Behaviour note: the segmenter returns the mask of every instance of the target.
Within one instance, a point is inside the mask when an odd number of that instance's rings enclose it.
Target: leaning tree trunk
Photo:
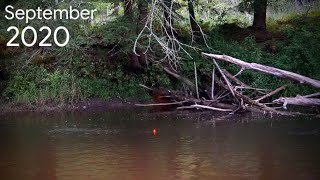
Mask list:
[[[266,14],[267,4],[267,0],[255,0],[253,5],[254,7],[254,19],[252,27],[253,29],[262,31],[266,31]]]
[[[134,72],[137,73],[144,67],[142,66],[147,64],[147,59],[143,48],[139,47],[137,47],[136,51],[137,55],[133,52],[132,51],[128,53],[128,59],[129,69]],[[136,24],[136,28],[135,33],[139,34],[145,25],[148,17],[148,3],[144,0],[138,0],[137,4],[139,13],[138,19],[138,23]],[[133,0],[125,0],[125,10],[124,14],[132,24],[134,24],[133,19],[132,6],[133,8]],[[143,44],[143,37],[140,37],[139,42],[139,44]]]
[[[133,71],[134,72],[138,72],[141,68],[141,64],[139,62],[138,56],[131,51],[132,52],[128,52],[128,62],[129,70]],[[133,23],[133,0],[124,0],[124,15],[129,22],[132,23]]]

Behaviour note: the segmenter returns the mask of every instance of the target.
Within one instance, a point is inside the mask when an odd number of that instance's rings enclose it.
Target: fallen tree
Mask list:
[[[234,58],[230,56],[224,55],[210,54],[206,53],[202,53],[203,56],[212,58],[213,59],[225,61],[230,63],[235,64],[241,67],[242,71],[246,69],[250,69],[268,74],[283,78],[285,78],[296,81],[302,84],[307,84],[314,87],[319,88],[320,88],[320,81],[291,72],[272,67],[255,63],[248,63],[239,59]]]
[[[207,92],[205,89],[199,89],[197,82],[197,74],[196,65],[194,65],[195,73],[195,83],[188,79],[180,75],[177,71],[173,71],[165,67],[163,68],[166,73],[180,81],[190,88],[193,93],[193,96],[185,95],[187,93],[177,93],[177,91],[159,91],[159,89],[147,87],[143,85],[141,85],[153,94],[157,94],[157,98],[154,100],[166,98],[166,102],[145,105],[137,104],[140,106],[173,106],[178,108],[176,109],[206,109],[216,111],[228,112],[232,114],[243,111],[259,111],[264,113],[277,114],[291,116],[302,113],[285,111],[280,109],[287,109],[285,105],[312,106],[316,106],[320,107],[320,98],[319,100],[320,93],[311,94],[311,95],[291,97],[281,97],[274,100],[270,100],[274,95],[285,89],[288,85],[284,85],[273,90],[251,87],[247,85],[237,78],[235,78],[245,70],[252,70],[287,79],[317,88],[320,88],[320,81],[295,73],[277,68],[255,63],[248,63],[239,59],[234,58],[230,56],[204,53],[202,53],[203,57],[210,59],[215,65],[211,75],[207,78],[211,80],[211,92],[206,95],[203,94]],[[224,61],[230,63],[240,66],[241,70],[235,75],[233,75],[226,70],[221,68],[216,60]],[[218,69],[216,74],[214,69]],[[282,106],[277,106],[277,104],[281,104]]]
[[[273,101],[273,102],[283,104],[284,109],[288,109],[286,107],[286,105],[295,105],[312,106],[320,106],[320,99],[316,98],[309,98],[301,96],[298,96],[294,97],[281,97]]]

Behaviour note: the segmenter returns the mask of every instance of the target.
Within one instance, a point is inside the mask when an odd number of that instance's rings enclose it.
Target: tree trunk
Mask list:
[[[267,0],[255,0],[253,5],[254,7],[254,19],[252,27],[253,29],[262,31],[266,31],[266,14],[267,4]]]
[[[135,73],[138,73],[142,68],[141,64],[139,62],[138,56],[132,52],[131,52],[127,54],[129,55],[128,56],[129,62],[128,61],[129,70]]]
[[[193,33],[199,34],[200,32],[199,28],[196,22],[194,8],[193,4],[194,0],[188,0],[188,6],[189,16],[191,27]]]
[[[128,66],[130,71],[134,72],[138,72],[141,68],[141,66],[138,59],[138,56],[132,52],[128,52]],[[124,15],[127,19],[128,21],[132,23],[133,21],[133,0],[124,0]]]
[[[143,0],[139,0],[138,5],[139,14],[138,21],[137,29],[137,33],[141,33],[140,32],[143,28],[145,25],[147,21],[149,11],[148,10],[148,4],[147,2]]]
[[[137,55],[133,52],[128,53],[129,64],[129,68],[134,72],[138,72],[143,68],[144,67],[142,66],[147,64],[147,57],[145,53],[144,54],[144,49],[140,47],[137,47],[136,51]],[[149,11],[148,10],[148,4],[147,2],[143,0],[139,0],[137,4],[139,13],[138,20],[135,33],[136,32],[138,35],[145,25],[147,21]],[[125,0],[125,16],[128,17],[129,21],[132,21],[132,10],[133,0]],[[139,42],[139,44],[143,44],[144,39],[142,38],[144,37],[140,37]]]
[[[148,9],[148,3],[146,1],[142,0],[141,0],[138,2],[139,16],[137,28],[137,34],[141,33],[140,32],[144,27],[148,19],[149,10]],[[147,63],[147,57],[145,53],[144,54],[145,49],[143,48],[137,48],[137,52],[139,56],[138,57],[139,63],[142,65],[146,65]],[[144,40],[144,37],[142,37],[139,39],[139,43],[142,44],[143,44]]]
[[[320,106],[320,99],[314,98],[307,98],[302,96],[299,96],[295,97],[280,97],[280,98],[273,101],[273,102],[283,104],[283,105],[286,109],[286,106],[287,104],[291,105],[295,105],[310,106]]]
[[[128,17],[130,21],[131,20],[132,20],[133,11],[132,10],[133,4],[133,0],[124,0],[124,16]]]

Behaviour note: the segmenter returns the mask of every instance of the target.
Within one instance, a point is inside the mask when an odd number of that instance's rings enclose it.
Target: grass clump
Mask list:
[[[4,92],[4,96],[11,99],[14,103],[31,104],[45,104],[50,103],[59,104],[70,103],[74,102],[83,98],[81,92],[80,88],[79,83],[73,74],[68,71],[57,70],[50,72],[42,66],[28,66],[20,71],[15,72],[12,78],[9,82],[7,87]]]

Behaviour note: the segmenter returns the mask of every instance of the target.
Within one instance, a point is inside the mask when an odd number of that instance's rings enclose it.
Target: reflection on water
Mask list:
[[[177,113],[150,113],[137,110],[120,110],[112,112],[93,112],[50,114],[12,114],[0,117],[0,141],[1,145],[0,156],[0,169],[1,179],[142,179],[298,179],[320,179],[320,123],[319,119],[285,119],[245,116],[234,116],[199,114],[183,112]],[[153,136],[152,129],[157,128],[157,135]]]

